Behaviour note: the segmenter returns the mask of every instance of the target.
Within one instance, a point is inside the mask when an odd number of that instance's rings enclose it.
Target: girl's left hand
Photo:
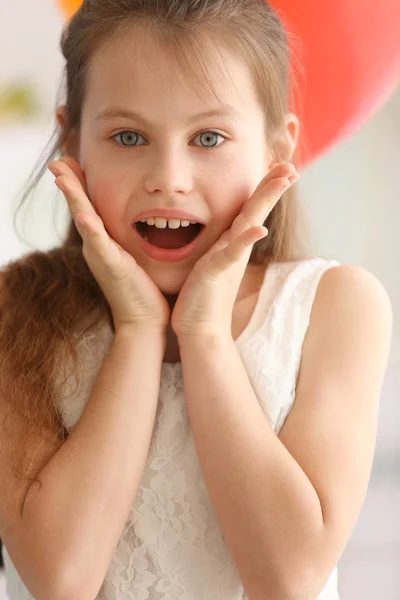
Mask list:
[[[232,317],[235,301],[255,243],[268,235],[268,230],[262,226],[285,191],[301,178],[291,163],[280,163],[273,167],[257,188],[252,196],[245,204],[231,226],[196,264],[182,288],[172,313],[171,326],[177,337],[196,334],[231,336]]]

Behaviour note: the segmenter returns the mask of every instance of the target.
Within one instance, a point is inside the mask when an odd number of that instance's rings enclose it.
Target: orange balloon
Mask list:
[[[62,9],[67,16],[68,18],[72,17],[74,13],[78,10],[82,3],[82,0],[57,0],[60,5]]]

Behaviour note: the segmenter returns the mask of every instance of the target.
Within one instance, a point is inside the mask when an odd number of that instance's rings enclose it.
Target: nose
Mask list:
[[[150,193],[160,192],[166,196],[178,193],[185,194],[191,193],[192,185],[192,166],[189,157],[183,155],[182,151],[170,147],[162,152],[155,153],[148,165],[148,171],[145,182],[146,191]]]

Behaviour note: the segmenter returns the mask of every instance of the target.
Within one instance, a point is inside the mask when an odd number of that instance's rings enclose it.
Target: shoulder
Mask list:
[[[326,270],[322,276],[317,290],[311,317],[322,326],[328,318],[337,325],[354,321],[359,324],[367,323],[371,319],[377,321],[391,329],[393,318],[392,305],[388,293],[381,281],[374,275],[361,267],[350,265],[339,265]]]
[[[324,272],[318,286],[311,312],[310,323],[304,342],[303,360],[313,363],[318,361],[331,369],[335,366],[338,371],[345,372],[348,368],[349,363],[353,364],[355,377],[364,377],[365,373],[376,374],[376,380],[380,381],[386,368],[390,349],[393,325],[393,313],[391,301],[385,288],[379,279],[365,269],[350,265],[341,265],[330,268]]]

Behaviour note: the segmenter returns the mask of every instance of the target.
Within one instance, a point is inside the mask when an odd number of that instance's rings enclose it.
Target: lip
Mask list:
[[[164,218],[168,220],[173,219],[186,220],[190,222],[195,222],[205,226],[205,223],[196,216],[186,212],[175,209],[162,209],[152,208],[154,209],[149,209],[138,214],[135,218],[133,224],[149,218],[154,217]]]
[[[133,224],[132,228],[140,246],[146,254],[155,260],[161,262],[173,263],[180,262],[190,257],[194,254],[205,235],[206,227],[204,226],[196,238],[189,244],[183,248],[177,249],[167,249],[155,247],[144,239],[139,233],[135,224]]]

